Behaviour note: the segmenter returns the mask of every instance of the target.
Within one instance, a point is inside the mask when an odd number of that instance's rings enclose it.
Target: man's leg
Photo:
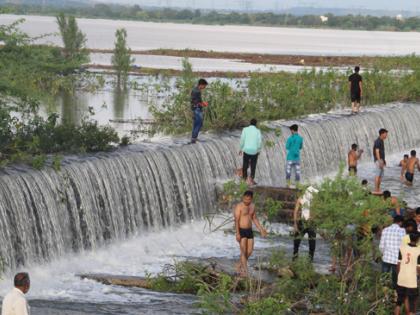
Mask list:
[[[193,123],[192,138],[192,142],[194,142],[197,140],[199,132],[201,128],[202,124],[202,113],[200,109],[195,109],[193,112]]]
[[[309,252],[309,256],[311,261],[313,261],[316,247],[316,232],[314,228],[312,227],[308,227],[306,230],[308,234]]]
[[[291,173],[292,161],[286,161],[286,177],[287,185],[290,186]]]
[[[246,180],[247,180],[248,174],[248,169],[249,165],[250,155],[249,155],[244,152],[243,153],[243,179]]]
[[[296,161],[294,162],[295,170],[295,179],[297,185],[300,181],[301,177],[301,172],[300,161]]]
[[[359,99],[356,103],[356,111],[359,112],[360,112],[360,110],[361,104]]]
[[[247,243],[247,261],[249,258],[252,254],[254,247],[254,239],[246,239],[248,240]]]
[[[258,159],[258,154],[257,154],[249,156],[252,158],[250,158],[251,162],[251,176],[252,180],[254,180],[256,171],[256,167]]]
[[[352,113],[355,113],[356,111],[356,105],[354,101],[352,101],[351,105],[352,103],[351,107],[352,105]]]
[[[302,231],[303,230],[302,223],[300,220],[297,225],[298,225],[298,231],[295,232],[294,239],[294,245],[293,256],[293,260],[297,258],[301,241],[304,235]]]
[[[246,238],[241,238],[240,245],[241,257],[240,255],[241,272],[240,270],[241,275],[247,275],[247,251],[248,239]]]

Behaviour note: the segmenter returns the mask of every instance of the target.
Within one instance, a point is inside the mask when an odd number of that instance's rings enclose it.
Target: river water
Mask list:
[[[107,49],[113,49],[114,43],[114,35],[117,28],[126,28],[128,33],[128,45],[134,50],[143,50],[164,48],[179,49],[193,49],[248,53],[289,54],[320,55],[404,55],[414,53],[420,53],[420,33],[414,32],[401,33],[397,32],[357,31],[310,29],[266,27],[240,26],[217,26],[127,21],[95,19],[78,19],[78,23],[83,32],[87,33],[87,44],[88,48]],[[0,24],[10,23],[19,18],[25,18],[27,22],[21,26],[23,30],[33,36],[58,32],[54,17],[30,16],[0,15]],[[61,45],[60,37],[50,36],[39,41],[44,43],[48,42]]]
[[[165,263],[172,263],[174,259],[219,257],[236,259],[239,252],[234,237],[219,230],[210,234],[209,226],[201,219],[204,214],[214,212],[215,186],[232,178],[233,171],[238,162],[237,151],[240,132],[233,132],[220,135],[203,134],[204,141],[194,146],[188,145],[181,139],[170,139],[156,143],[139,145],[111,154],[100,154],[89,157],[66,157],[61,173],[48,169],[37,171],[16,167],[8,169],[0,176],[0,220],[1,256],[10,267],[0,284],[0,297],[10,289],[13,273],[19,270],[28,270],[32,278],[32,289],[28,295],[34,315],[59,314],[79,315],[96,314],[193,314],[198,312],[193,305],[196,300],[193,296],[155,293],[142,290],[103,285],[89,280],[81,280],[76,275],[82,273],[103,273],[142,276],[148,272],[157,273]],[[349,116],[345,111],[322,115],[315,115],[299,121],[305,142],[303,154],[303,172],[305,180],[316,180],[333,173],[353,142],[357,142],[366,152],[359,169],[359,176],[373,182],[373,166],[370,149],[379,127],[386,127],[390,132],[386,145],[388,163],[383,188],[391,190],[393,194],[403,196],[412,208],[420,204],[418,178],[413,188],[405,188],[399,181],[398,161],[407,150],[420,147],[420,134],[416,127],[420,118],[420,106],[415,104],[394,104],[381,107],[368,108],[359,116]],[[275,148],[265,148],[258,160],[257,182],[268,185],[284,185],[284,142],[288,134],[287,125],[293,123],[279,121],[272,124],[282,128],[283,134],[279,137],[267,133],[266,140],[275,141]],[[268,250],[281,248],[290,254],[292,243],[288,236],[288,226],[273,226],[281,235],[264,239],[256,238],[255,260]],[[323,269],[328,265],[328,247],[320,241],[315,257],[317,267]]]

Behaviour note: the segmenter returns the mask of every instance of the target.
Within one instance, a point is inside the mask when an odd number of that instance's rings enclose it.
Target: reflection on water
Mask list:
[[[114,118],[119,119],[124,119],[124,113],[127,106],[129,106],[129,93],[127,89],[126,88],[122,88],[118,85],[117,84],[113,92],[113,108]]]

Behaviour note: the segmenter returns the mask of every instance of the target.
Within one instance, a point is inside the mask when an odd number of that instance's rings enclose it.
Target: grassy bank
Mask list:
[[[316,113],[324,113],[337,108],[344,108],[350,106],[348,76],[351,72],[345,73],[331,69],[326,71],[317,71],[313,70],[296,73],[281,72],[261,75],[256,73],[251,73],[246,85],[238,88],[235,84],[220,80],[212,81],[203,94],[203,98],[210,103],[205,112],[204,130],[216,130],[237,129],[248,123],[250,119],[255,118],[260,121],[297,118],[306,115]],[[399,101],[420,101],[420,71],[418,67],[420,58],[413,56],[396,59],[377,59],[371,69],[363,74],[364,88],[362,102],[363,106]],[[190,105],[190,97],[191,87],[195,85],[198,79],[187,60],[184,60],[184,69],[176,83],[177,90],[173,91],[170,86],[165,85],[154,87],[158,90],[165,92],[166,97],[163,101],[163,107],[153,103],[149,105],[156,122],[156,131],[172,134],[178,134],[190,131],[192,120]],[[411,68],[409,72],[396,72],[392,70],[398,64]]]

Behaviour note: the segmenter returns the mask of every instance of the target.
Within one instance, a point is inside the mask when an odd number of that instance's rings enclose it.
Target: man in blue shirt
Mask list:
[[[288,187],[290,187],[291,181],[291,177],[292,169],[296,170],[295,171],[295,178],[296,184],[299,183],[301,174],[300,165],[300,151],[303,147],[303,139],[298,133],[298,125],[294,124],[290,128],[292,135],[287,139],[286,146],[287,153],[286,170],[286,178]]]
[[[256,127],[257,123],[257,119],[252,119],[249,127],[244,128],[241,135],[240,146],[240,154],[243,154],[243,179],[247,181],[251,186],[256,184],[254,180],[255,176],[256,166],[258,158],[258,154],[260,153],[262,146],[262,138],[260,130]],[[251,164],[251,174],[249,179],[248,177],[248,168]]]
[[[191,143],[196,143],[198,136],[203,124],[203,113],[202,108],[208,106],[208,102],[203,102],[201,92],[206,88],[208,84],[206,80],[200,79],[197,86],[192,89],[191,96],[191,109],[193,112],[193,123],[192,136]]]

